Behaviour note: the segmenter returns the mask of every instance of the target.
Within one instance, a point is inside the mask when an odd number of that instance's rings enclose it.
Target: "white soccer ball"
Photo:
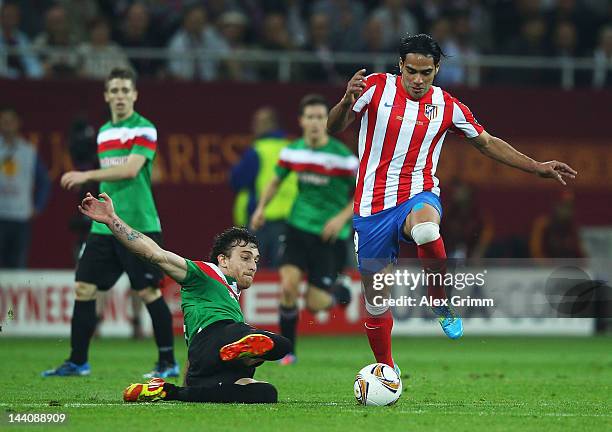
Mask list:
[[[354,384],[354,394],[358,403],[363,405],[372,406],[384,406],[394,404],[398,400],[402,393],[402,383],[401,379],[393,368],[385,364],[379,363],[376,363],[363,367],[356,376]]]

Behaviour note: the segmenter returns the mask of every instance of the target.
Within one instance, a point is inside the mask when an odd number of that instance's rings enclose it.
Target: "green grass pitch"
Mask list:
[[[352,393],[353,378],[360,368],[373,361],[365,336],[333,337],[301,337],[298,347],[299,361],[293,368],[270,363],[259,368],[256,378],[274,383],[279,391],[280,403],[272,406],[168,403],[142,404],[124,404],[121,400],[122,391],[129,383],[143,381],[139,377],[151,367],[154,359],[154,342],[106,339],[94,340],[90,352],[92,376],[81,378],[40,378],[40,371],[58,364],[67,356],[69,341],[53,339],[15,339],[0,337],[0,362],[4,375],[0,395],[0,430],[41,430],[41,426],[8,426],[7,413],[40,412],[66,412],[69,418],[63,426],[47,426],[53,430],[104,431],[271,431],[432,431],[562,431],[612,431],[612,341],[608,338],[575,338],[467,337],[456,342],[441,338],[394,338],[394,353],[403,373],[404,393],[396,406],[378,408],[357,406]],[[177,338],[176,342],[178,357],[182,364],[185,358],[185,345]]]

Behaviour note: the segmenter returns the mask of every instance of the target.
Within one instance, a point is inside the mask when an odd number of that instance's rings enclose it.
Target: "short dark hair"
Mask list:
[[[105,81],[105,88],[107,88],[110,81],[114,79],[123,79],[130,80],[132,83],[134,88],[136,88],[136,75],[132,69],[116,67],[112,69]]]
[[[407,35],[402,38],[399,45],[399,54],[402,61],[405,61],[407,54],[412,53],[432,57],[434,65],[438,65],[441,57],[446,57],[437,41],[427,34],[418,34],[414,35]]]
[[[329,109],[329,105],[327,99],[323,96],[319,94],[306,94],[301,100],[299,106],[299,114],[302,115],[304,114],[304,111],[307,106],[317,105],[321,105],[325,106],[328,111]]]
[[[210,254],[209,261],[210,262],[218,265],[218,261],[217,257],[221,254],[229,257],[233,248],[237,246],[245,246],[252,243],[259,247],[257,239],[255,235],[243,227],[232,227],[215,236],[212,249]]]

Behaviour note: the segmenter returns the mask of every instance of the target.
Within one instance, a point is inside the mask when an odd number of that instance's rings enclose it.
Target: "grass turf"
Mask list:
[[[585,431],[612,430],[612,341],[608,338],[557,338],[467,337],[456,342],[441,338],[394,338],[394,352],[403,374],[404,394],[395,406],[378,408],[357,406],[352,393],[354,375],[363,366],[373,361],[365,336],[345,337],[302,337],[299,341],[299,362],[290,368],[273,363],[259,367],[256,378],[274,383],[279,391],[280,403],[274,406],[169,403],[141,404],[124,404],[121,400],[122,389],[132,382],[142,382],[141,376],[154,362],[154,346],[152,341],[94,340],[91,349],[92,376],[88,377],[41,378],[40,371],[56,366],[67,356],[69,340],[0,338],[0,361],[5,377],[0,394],[0,430],[7,428],[7,413],[64,412],[68,414],[68,421],[56,430],[103,431],[181,431],[197,430],[268,431],[302,431],[403,430],[451,431],[478,430],[495,431],[560,430]],[[184,343],[177,339],[178,360],[183,364],[185,357]],[[22,425],[9,430],[42,430]]]

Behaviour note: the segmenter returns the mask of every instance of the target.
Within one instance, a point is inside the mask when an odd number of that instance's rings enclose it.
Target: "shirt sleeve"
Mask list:
[[[465,137],[470,138],[476,137],[482,133],[484,129],[477,121],[468,107],[455,98],[453,99],[452,129],[456,132],[461,132]]]
[[[378,79],[381,74],[370,74],[365,79],[366,86],[362,93],[356,100],[352,107],[353,111],[358,114],[362,114],[371,101],[375,90]]]
[[[151,125],[137,128],[136,133],[133,139],[133,145],[131,151],[132,154],[139,154],[146,157],[147,159],[152,160],[155,158],[157,143],[157,130]]]
[[[198,266],[194,261],[188,259],[184,259],[187,265],[187,273],[185,279],[181,283],[181,287],[186,290],[190,290],[195,288],[197,286],[201,286],[202,281],[209,277],[206,273],[202,272]]]

